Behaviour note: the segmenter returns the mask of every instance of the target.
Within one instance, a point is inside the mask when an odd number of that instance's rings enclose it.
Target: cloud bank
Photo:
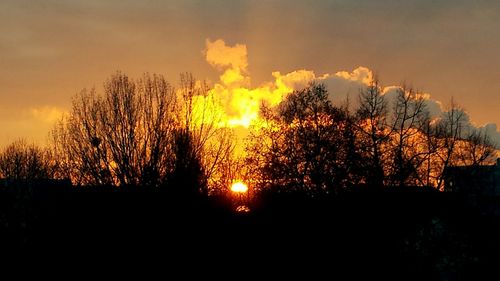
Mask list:
[[[305,87],[312,82],[323,83],[328,88],[330,101],[337,105],[342,105],[348,98],[352,108],[356,108],[359,92],[373,81],[374,77],[373,71],[366,67],[360,66],[350,71],[340,71],[318,75],[314,71],[302,69],[283,74],[277,71],[272,73],[273,81],[265,82],[258,86],[252,86],[250,74],[248,68],[247,47],[243,44],[227,45],[223,40],[219,39],[215,41],[206,40],[205,58],[207,62],[222,73],[208,95],[220,102],[218,106],[223,115],[224,126],[237,127],[248,127],[259,118],[259,109],[262,103],[273,107],[278,104],[291,92]],[[466,117],[465,130],[478,130],[489,134],[494,143],[500,146],[500,134],[497,130],[496,124],[491,123],[479,126],[470,121],[470,117],[465,111]],[[442,102],[436,100],[428,93],[422,93],[431,118],[440,118],[446,113]],[[395,99],[397,93],[401,86],[396,85],[382,86],[382,92],[391,106]]]

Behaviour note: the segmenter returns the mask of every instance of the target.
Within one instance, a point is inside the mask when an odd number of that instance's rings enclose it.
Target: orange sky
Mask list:
[[[453,96],[470,113],[472,121],[480,125],[487,123],[500,123],[500,115],[496,113],[500,105],[500,57],[497,52],[500,48],[500,3],[482,0],[475,1],[455,0],[432,1],[428,0],[400,1],[393,0],[271,1],[196,1],[192,0],[172,1],[101,1],[95,0],[45,1],[2,0],[0,6],[0,146],[21,137],[42,143],[59,113],[68,109],[73,95],[84,87],[101,87],[103,81],[118,69],[135,77],[144,72],[162,73],[175,83],[180,72],[191,71],[196,77],[217,83],[223,70],[206,60],[205,53],[207,40],[223,39],[227,45],[233,47],[238,43],[248,49],[246,76],[254,89],[268,82],[276,82],[272,72],[279,71],[282,75],[304,69],[312,71],[318,76],[346,71],[351,73],[360,66],[377,71],[384,85],[395,85],[405,81],[445,103]]]

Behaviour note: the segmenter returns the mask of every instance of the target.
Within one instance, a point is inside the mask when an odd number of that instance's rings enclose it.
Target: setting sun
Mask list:
[[[245,184],[241,182],[236,182],[231,185],[231,191],[235,192],[236,193],[244,193],[248,191],[248,186]]]

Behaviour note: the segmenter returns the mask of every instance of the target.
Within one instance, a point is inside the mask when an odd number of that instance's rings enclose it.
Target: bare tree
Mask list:
[[[28,144],[23,140],[17,140],[3,149],[0,154],[0,176],[7,179],[14,180],[28,180],[47,179],[53,177],[53,168],[50,155],[48,151],[33,144]]]
[[[176,104],[174,88],[162,77],[157,75],[145,75],[141,80],[133,81],[123,74],[117,73],[103,85],[105,92],[103,96],[97,95],[95,90],[88,91],[84,90],[73,99],[73,111],[53,130],[54,150],[62,160],[63,173],[68,174],[76,184],[122,185],[160,185],[172,168],[172,133],[176,125],[177,120],[172,113],[176,111]]]
[[[419,167],[424,163],[426,153],[425,148],[425,139],[422,138],[422,132],[428,122],[429,115],[427,111],[424,96],[413,89],[403,86],[398,89],[393,111],[393,118],[391,142],[392,141],[390,154],[392,159],[391,176],[392,183],[399,186],[403,186],[409,184],[417,184],[418,174]]]
[[[210,185],[221,164],[229,155],[232,147],[231,134],[219,125],[221,116],[215,114],[213,109],[217,103],[209,93],[205,84],[197,81],[189,74],[182,74],[180,86],[177,90],[167,82],[162,76],[145,74],[141,79],[134,80],[121,73],[116,73],[104,85],[104,95],[98,95],[95,90],[84,90],[73,99],[73,110],[52,131],[53,145],[52,150],[58,157],[59,174],[69,176],[76,184],[131,186],[155,186],[176,185],[180,188],[187,184],[180,179],[189,179],[191,188],[196,189],[206,195]]]
[[[426,112],[423,123],[422,122],[419,138],[420,139],[417,145],[420,144],[423,152],[422,159],[421,157],[422,163],[418,168],[417,177],[417,185],[431,187],[435,185],[436,181],[435,175],[437,174],[435,160],[440,148],[440,141],[439,137],[437,124],[436,120],[431,119],[428,112]]]
[[[367,162],[366,173],[366,183],[371,186],[378,187],[383,186],[386,175],[384,168],[386,166],[384,157],[390,137],[393,132],[393,128],[389,122],[388,117],[388,104],[385,98],[382,94],[378,79],[374,79],[369,86],[361,90],[359,95],[360,105],[357,111],[357,120],[356,124],[358,135],[358,140],[362,143],[358,146],[363,149],[362,153]]]
[[[486,130],[471,129],[459,146],[458,153],[458,161],[459,165],[470,166],[478,166],[482,165],[495,163],[495,158],[496,146],[491,140]]]
[[[202,167],[199,185],[202,193],[208,194],[209,190],[218,189],[218,185],[226,176],[226,163],[229,162],[234,148],[233,137],[231,130],[224,126],[222,113],[218,108],[219,102],[215,96],[211,94],[207,85],[197,80],[189,73],[181,74],[180,87],[178,93],[180,107],[178,119],[180,122],[179,126],[189,137],[189,143],[192,157],[187,159],[192,159],[194,164],[198,162]]]
[[[442,118],[438,121],[436,133],[440,141],[440,144],[438,149],[437,158],[433,161],[438,167],[436,173],[436,187],[438,190],[442,190],[444,184],[445,172],[449,167],[455,164],[455,158],[457,150],[457,146],[464,137],[463,129],[466,122],[466,115],[464,110],[459,106],[458,106],[452,98],[448,111],[443,114]]]

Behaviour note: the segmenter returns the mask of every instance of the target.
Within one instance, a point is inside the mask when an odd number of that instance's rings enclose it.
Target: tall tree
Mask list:
[[[198,81],[189,73],[181,74],[180,85],[177,96],[180,109],[178,113],[179,127],[176,131],[175,147],[178,149],[182,146],[186,146],[182,151],[189,151],[189,155],[183,155],[181,150],[175,150],[182,155],[176,155],[176,159],[184,157],[184,161],[192,161],[193,166],[201,165],[201,169],[194,169],[199,171],[200,175],[192,175],[199,180],[198,186],[200,187],[199,193],[207,194],[212,190],[219,188],[221,183],[227,175],[226,163],[231,161],[230,159],[234,148],[233,135],[230,129],[224,126],[224,122],[222,113],[218,107],[221,102],[210,91],[208,87],[205,83]]]
[[[422,136],[422,132],[427,124],[429,116],[426,106],[424,96],[413,89],[403,86],[397,89],[396,99],[394,103],[393,116],[393,125],[391,140],[392,141],[390,154],[392,159],[391,176],[391,181],[393,185],[403,186],[409,184],[417,184],[418,174],[418,170],[423,163],[426,153],[424,144],[425,140]]]
[[[445,172],[449,167],[457,164],[455,158],[457,151],[457,147],[462,139],[464,138],[464,126],[468,120],[464,110],[458,105],[457,105],[452,98],[449,108],[437,122],[437,127],[436,132],[440,142],[438,150],[437,157],[434,161],[438,167],[436,171],[436,187],[439,191],[443,189],[445,177]]]
[[[176,102],[174,89],[162,76],[154,75],[145,75],[142,79],[135,81],[118,72],[110,78],[104,85],[104,95],[97,95],[95,90],[88,91],[84,90],[73,99],[73,108],[71,112],[53,131],[54,149],[65,163],[60,164],[76,184],[132,185],[157,185],[161,183],[172,169],[172,144],[173,132],[177,121],[172,112],[176,112]]]
[[[383,170],[386,165],[384,156],[386,152],[388,142],[393,131],[393,127],[390,124],[388,118],[388,103],[383,94],[378,80],[374,79],[369,86],[361,90],[359,96],[359,107],[357,111],[357,121],[356,123],[358,135],[358,139],[361,143],[362,153],[366,161],[365,180],[368,185],[376,187],[382,187],[386,178],[386,172]]]
[[[327,89],[322,85],[313,84],[303,89],[292,93],[275,109],[263,108],[262,115],[266,122],[253,137],[253,143],[248,149],[247,162],[260,167],[256,173],[262,177],[262,184],[282,190],[289,191],[295,190],[314,194],[323,193],[334,193],[346,185],[349,171],[348,150],[347,139],[342,137],[350,134],[345,130],[349,129],[348,123],[347,112],[340,108],[335,107],[329,102]]]

